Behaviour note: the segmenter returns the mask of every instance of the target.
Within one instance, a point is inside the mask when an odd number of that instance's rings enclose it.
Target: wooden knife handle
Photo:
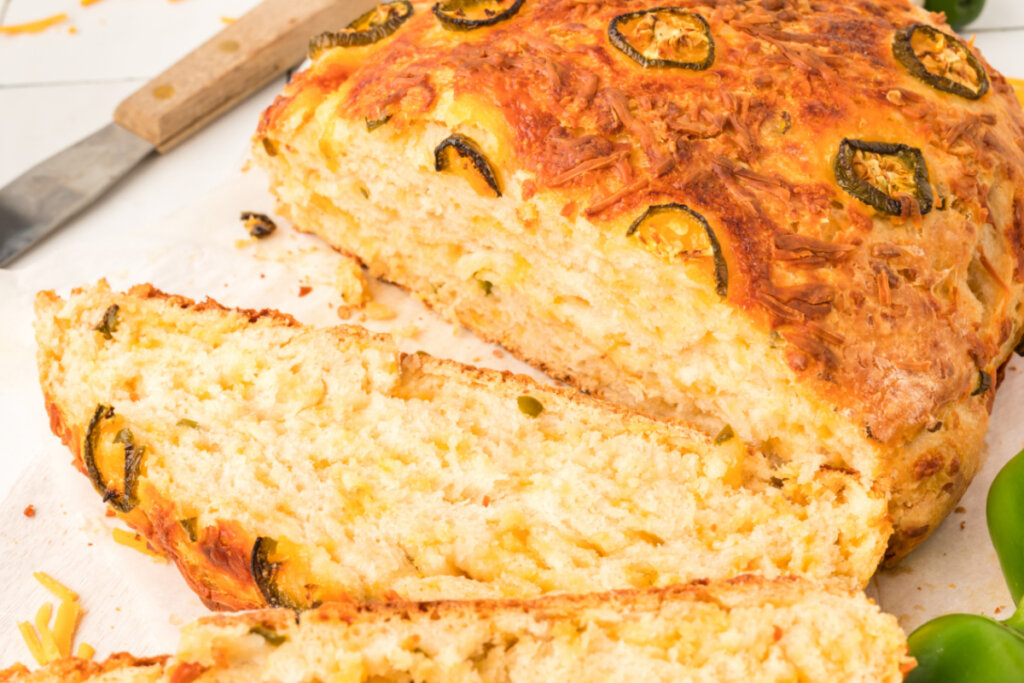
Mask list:
[[[168,150],[232,107],[245,97],[303,59],[310,37],[321,32],[341,28],[357,17],[361,6],[368,10],[374,3],[364,0],[266,0],[120,103],[113,117],[118,124],[150,142],[161,152]]]

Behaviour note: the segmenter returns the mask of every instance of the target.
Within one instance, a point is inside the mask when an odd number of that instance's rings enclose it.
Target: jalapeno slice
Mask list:
[[[190,542],[196,542],[198,538],[197,519],[196,517],[189,517],[191,518],[180,519],[178,520],[179,524],[185,532]]]
[[[89,423],[83,446],[83,459],[88,476],[94,487],[103,497],[103,501],[108,502],[117,510],[124,513],[131,511],[138,503],[135,490],[145,448],[135,444],[132,431],[120,425],[124,422],[117,417],[112,406],[98,405]],[[99,468],[98,460],[106,461],[114,457],[108,451],[115,446],[122,446],[124,472],[121,492],[105,480]],[[115,435],[108,442],[102,439],[104,433],[108,434],[116,430]]]
[[[370,45],[392,35],[413,13],[412,4],[407,0],[382,3],[351,22],[345,29],[334,32],[325,32],[313,37],[309,43],[309,58],[314,59],[325,50],[336,47],[353,47]]]
[[[371,132],[384,125],[392,118],[392,114],[386,114],[378,118],[372,119],[368,117],[364,118],[365,124],[368,132]]]
[[[897,216],[903,214],[903,203],[900,199],[908,196],[916,200],[921,214],[925,214],[932,210],[933,199],[927,166],[920,150],[903,144],[844,139],[841,143],[834,165],[834,172],[838,185],[850,195],[884,213]]]
[[[669,262],[694,258],[709,257],[713,260],[717,294],[725,298],[728,288],[728,268],[717,237],[705,218],[685,205],[676,203],[651,206],[631,224],[626,234],[635,237],[648,250]]]
[[[613,18],[608,27],[609,41],[617,48],[643,67],[668,68],[681,68],[695,70],[705,70],[713,64],[715,56],[715,46],[708,23],[700,14],[677,7],[661,7],[619,15]]]
[[[118,313],[120,308],[116,303],[107,308],[100,323],[93,328],[96,331],[101,333],[106,340],[111,340],[113,334],[116,330],[119,323]]]
[[[434,151],[436,171],[447,171],[466,179],[477,193],[483,196],[500,197],[501,193],[496,175],[486,158],[472,140],[460,134],[452,134],[438,145]]]
[[[984,371],[979,371],[978,383],[970,396],[974,396],[986,393],[992,387],[992,378],[990,374]]]
[[[510,18],[516,14],[523,4],[525,0],[514,0],[510,3],[506,0],[447,0],[433,5],[432,11],[442,25],[449,29],[465,31],[490,26]]]
[[[963,42],[928,25],[917,24],[897,32],[892,43],[893,56],[914,76],[933,88],[973,100],[979,99],[988,92],[990,86],[986,71],[978,60]]]
[[[272,562],[271,558],[277,550],[277,542],[273,539],[266,537],[258,537],[254,544],[251,555],[251,572],[255,582],[264,598],[270,607],[283,607],[295,610],[304,610],[306,606],[300,604],[280,588],[277,582],[278,575],[281,569],[281,562]]]
[[[259,239],[266,237],[276,231],[276,225],[270,217],[262,213],[246,211],[241,213],[240,219],[247,230],[252,237]]]
[[[256,624],[249,629],[249,634],[257,635],[261,637],[270,645],[274,647],[278,647],[287,641],[287,637],[279,634],[273,629],[262,624]]]

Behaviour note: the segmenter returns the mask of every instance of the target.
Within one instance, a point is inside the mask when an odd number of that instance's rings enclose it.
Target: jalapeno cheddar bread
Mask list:
[[[572,683],[638,680],[730,682],[765,681],[833,681],[896,682],[913,665],[897,622],[863,597],[793,579],[769,581],[741,576],[733,581],[694,584],[663,589],[582,596],[563,595],[524,601],[405,603],[359,607],[337,603],[299,614],[283,609],[210,617],[184,627],[177,656],[166,660],[145,660],[135,666],[122,654],[107,665],[69,659],[32,673],[20,668],[0,672],[0,683],[48,683],[52,681],[99,681],[99,671],[117,671],[123,682],[172,681],[176,683],[322,681],[341,683],[418,681],[422,683]]]
[[[359,328],[309,329],[280,314],[230,310],[161,294],[145,286],[117,295],[102,284],[62,300],[47,292],[37,298],[40,375],[53,428],[73,450],[74,462],[113,510],[177,565],[189,583],[211,608],[306,607],[321,601],[477,597],[527,597],[549,592],[639,588],[753,572],[842,578],[849,586],[864,586],[880,560],[890,528],[883,500],[845,472],[825,468],[804,480],[778,478],[764,455],[748,453],[738,438],[725,433],[716,443],[684,425],[640,417],[565,390],[543,387],[525,378],[463,366],[418,354],[400,355],[390,341]]]
[[[376,276],[401,284],[442,314],[577,387],[649,413],[682,417],[715,434],[725,424],[764,450],[787,477],[828,464],[854,471],[888,490],[896,532],[888,554],[895,561],[927,536],[958,500],[975,472],[1000,369],[1020,338],[1024,281],[1024,118],[1004,78],[935,16],[902,0],[681,0],[661,3],[536,0],[491,2],[389,3],[372,42],[353,44],[355,27],[317,38],[311,67],[296,77],[263,116],[253,146],[284,212],[299,227],[360,258]]]

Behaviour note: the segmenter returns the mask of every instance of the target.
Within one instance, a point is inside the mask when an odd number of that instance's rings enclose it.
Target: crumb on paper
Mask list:
[[[960,529],[963,530],[965,529],[966,522],[965,521],[961,521],[960,524]]]
[[[41,19],[17,24],[6,25],[0,26],[0,34],[6,34],[11,35],[18,34],[39,33],[53,26],[63,23],[69,19],[67,13],[60,13],[51,15]]]
[[[966,508],[963,506],[958,506],[954,509],[954,513],[959,514],[963,514],[966,512]]]
[[[394,319],[397,314],[393,309],[386,305],[375,301],[370,301],[363,308],[363,313],[366,318],[370,320],[384,321]]]
[[[116,514],[112,509],[108,508],[105,511],[105,517],[112,518],[116,516]]]
[[[416,338],[420,335],[421,329],[416,325],[410,324],[391,331],[391,335],[398,340],[411,340]]]
[[[23,511],[23,515],[28,518],[33,518],[36,514],[36,510],[34,505],[30,504],[25,507]]]
[[[338,306],[336,313],[338,318],[342,320],[349,320],[353,316],[354,312],[353,307],[347,306]]]
[[[496,358],[500,359],[504,357],[504,353],[500,350],[499,349],[495,349],[492,351],[492,355]]]
[[[298,293],[298,297],[301,298],[305,297],[313,291],[313,287],[308,285],[303,285],[299,287]]]
[[[343,257],[335,270],[335,288],[340,294],[345,304],[349,306],[359,306],[369,301],[370,295],[367,281],[361,266],[356,259],[349,257]]]

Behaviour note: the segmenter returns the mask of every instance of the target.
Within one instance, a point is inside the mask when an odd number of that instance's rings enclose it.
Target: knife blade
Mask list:
[[[93,202],[154,150],[153,145],[115,123],[111,123],[72,146],[50,157],[23,174],[0,190],[0,267],[6,266],[45,236]]]
[[[310,37],[324,30],[339,29],[375,3],[371,0],[266,0],[121,102],[114,114],[114,122],[70,147],[46,159],[0,189],[0,267],[5,267],[103,195],[151,153],[168,151],[259,88],[303,60]]]

